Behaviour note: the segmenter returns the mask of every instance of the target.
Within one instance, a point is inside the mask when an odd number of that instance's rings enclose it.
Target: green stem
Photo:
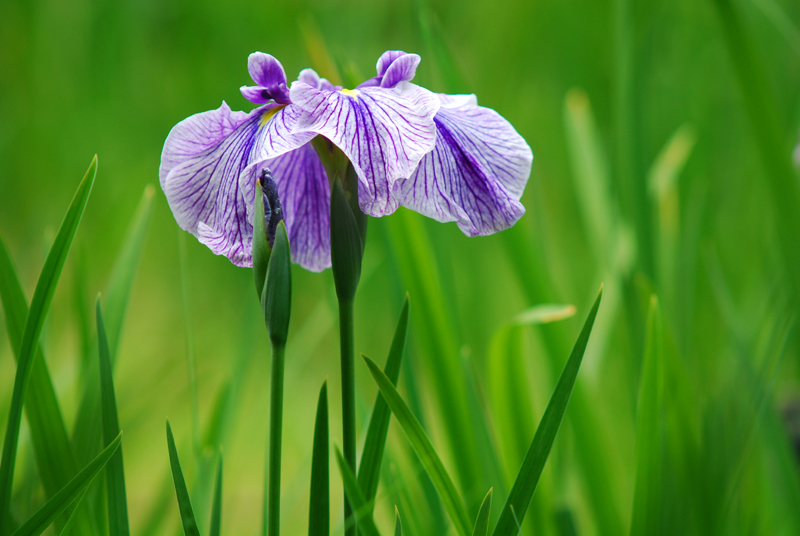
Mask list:
[[[272,344],[271,375],[270,422],[269,443],[268,480],[265,501],[265,518],[263,534],[270,536],[279,536],[280,518],[280,492],[282,424],[284,381],[285,345]]]
[[[354,355],[353,300],[339,299],[341,365],[343,440],[344,459],[355,473],[356,467],[356,427],[355,404]],[[353,514],[349,501],[345,500],[345,520],[351,518]],[[346,531],[346,536],[357,536],[357,526],[355,522]]]

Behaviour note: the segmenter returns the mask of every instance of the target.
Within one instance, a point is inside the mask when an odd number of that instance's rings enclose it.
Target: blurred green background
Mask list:
[[[437,446],[473,517],[486,490],[495,485],[496,518],[600,282],[606,283],[604,300],[571,404],[522,530],[529,534],[621,534],[629,530],[636,491],[638,405],[650,294],[658,294],[663,317],[663,388],[656,454],[659,519],[664,534],[799,534],[800,522],[798,335],[788,327],[798,308],[800,239],[798,181],[790,160],[800,122],[800,3],[779,0],[693,0],[342,2],[284,2],[148,0],[1,0],[0,5],[0,229],[30,297],[49,244],[91,156],[100,156],[97,181],[45,328],[43,344],[66,423],[71,427],[87,379],[82,366],[94,333],[93,308],[95,293],[105,290],[115,258],[146,185],[156,185],[152,214],[121,337],[115,376],[133,534],[176,534],[179,520],[168,468],[163,419],[170,417],[201,522],[206,524],[216,447],[194,442],[188,356],[195,356],[200,435],[206,438],[215,408],[227,407],[216,435],[225,454],[223,533],[253,534],[260,530],[268,407],[269,346],[249,270],[237,268],[178,230],[157,181],[160,151],[170,128],[185,117],[227,103],[234,109],[251,109],[237,88],[248,83],[247,54],[260,49],[280,59],[290,79],[310,65],[329,78],[371,77],[377,57],[389,48],[422,54],[416,82],[435,91],[472,94],[507,118],[531,145],[536,159],[523,200],[528,212],[515,228],[492,237],[465,238],[454,224],[439,224],[403,210],[385,219],[371,219],[362,281],[356,301],[356,349],[383,363],[405,291],[410,291],[412,323],[400,388]],[[330,273],[312,274],[293,266],[293,315],[287,351],[282,518],[286,535],[306,533],[314,410],[319,386],[329,377],[332,440],[341,446],[336,302]],[[399,426],[392,424],[375,516],[387,534],[397,503],[410,534],[446,534],[445,517]],[[24,424],[13,508],[22,519],[44,501]],[[549,326],[507,327],[516,314],[541,303],[575,304],[577,316]],[[362,442],[377,388],[360,360],[356,363],[359,437]],[[7,414],[15,367],[6,330],[0,329],[0,419]],[[342,534],[341,488],[333,471],[333,525]]]

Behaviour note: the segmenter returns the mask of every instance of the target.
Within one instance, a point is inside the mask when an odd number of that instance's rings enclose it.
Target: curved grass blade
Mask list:
[[[602,296],[602,285],[600,290],[556,386],[535,435],[494,531],[494,536],[515,536],[518,531],[518,522],[522,522],[540,477],[565,411],[576,379]]]
[[[472,536],[487,536],[489,528],[489,521],[491,509],[493,490],[493,488],[490,488],[480,507],[476,522],[473,529]]]
[[[641,375],[636,428],[636,474],[630,534],[634,536],[656,535],[660,533],[661,491],[662,437],[664,382],[663,347],[661,315],[658,301],[655,294],[651,299],[647,328],[644,361]]]
[[[32,445],[40,479],[47,498],[53,497],[79,470],[73,454],[67,431],[46,361],[39,345],[37,345],[31,369],[24,407],[30,431]],[[0,236],[0,298],[5,314],[7,332],[13,348],[14,358],[18,357],[28,311],[28,304],[20,281],[4,242]],[[92,531],[92,524],[87,511],[83,508],[72,521],[82,534]],[[60,517],[55,523],[59,526]]]
[[[73,510],[72,514],[70,514],[64,526],[59,533],[59,536],[67,536],[71,533],[79,514],[82,510],[79,508],[83,500],[86,495],[88,490],[88,485],[80,495],[75,501],[74,504],[75,508]]]
[[[222,493],[223,473],[223,458],[220,452],[217,475],[215,484],[209,536],[220,536],[221,528]]]
[[[110,352],[100,302],[99,294],[96,303],[96,317],[98,338],[101,400],[103,438],[104,442],[109,442],[120,433],[110,357]],[[129,536],[130,532],[129,528],[122,448],[120,448],[110,459],[106,470],[107,504],[109,531],[109,536]]]
[[[402,536],[402,527],[398,508],[395,506],[396,521],[395,525],[395,529],[394,536]]]
[[[379,391],[376,398],[359,467],[358,476],[359,485],[368,501],[374,500],[379,482],[381,465],[391,416],[391,411]],[[406,294],[385,367],[383,371],[396,387],[399,376],[402,358],[404,351],[408,325],[409,313],[409,303],[408,294]]]
[[[351,503],[354,520],[345,519],[345,527],[349,527],[352,522],[357,522],[359,532],[365,536],[380,536],[372,518],[372,511],[373,505],[366,500],[353,473],[337,447],[335,451],[337,463],[343,480],[345,492],[348,500]]]
[[[83,492],[87,489],[89,485],[117,450],[121,442],[122,434],[120,433],[101,453],[82,470],[61,490],[20,527],[11,536],[37,536],[45,531],[50,524]]]
[[[328,405],[327,398],[327,378],[321,389],[318,402],[316,417],[313,448],[309,516],[309,536],[329,536],[330,532],[329,453]]]
[[[166,425],[170,463],[182,524],[185,536],[200,536],[188,491],[181,467],[172,431],[168,419]]]
[[[77,190],[46,259],[37,283],[21,340],[14,386],[0,465],[0,532],[5,529],[8,517],[22,412],[26,389],[43,325],[68,253],[83,213],[96,176],[97,160],[95,156]]]
[[[361,354],[365,361],[382,394],[404,431],[427,473],[437,490],[458,534],[462,536],[470,536],[470,523],[463,503],[450,477],[422,427],[393,385],[391,381],[371,359]]]

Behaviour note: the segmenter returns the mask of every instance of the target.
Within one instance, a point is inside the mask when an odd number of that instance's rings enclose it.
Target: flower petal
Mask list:
[[[393,194],[402,205],[442,222],[455,221],[465,234],[470,236],[491,234],[511,227],[526,211],[519,201],[529,176],[533,157],[529,146],[507,121],[493,110],[467,103],[459,107],[450,107],[462,96],[442,96],[443,104],[436,116],[437,138],[435,149],[423,159],[412,178],[394,183]],[[471,99],[460,98],[468,103]]]
[[[393,61],[384,74],[380,85],[384,88],[389,88],[393,87],[402,81],[411,81],[414,77],[418,66],[421,60],[420,56],[416,54],[406,54]]]
[[[248,70],[253,81],[259,86],[264,87],[268,87],[287,83],[286,75],[281,63],[271,55],[260,52],[253,52],[248,59]]]
[[[293,106],[266,105],[247,114],[232,111],[224,102],[220,109],[195,115],[176,125],[165,142],[160,173],[160,181],[171,209],[180,227],[194,234],[216,254],[223,254],[238,266],[251,266],[252,221],[251,206],[253,195],[252,188],[246,193],[241,184],[254,184],[265,160],[292,150],[308,142],[311,136],[291,134],[291,130],[300,112]]]
[[[351,91],[322,92],[303,82],[293,82],[291,89],[291,100],[305,112],[296,124],[295,132],[313,132],[326,137],[341,149],[352,163],[359,177],[359,203],[364,212],[375,217],[393,212],[398,205],[390,196],[392,184],[398,179],[409,177],[425,154],[432,150],[436,139],[433,117],[439,107],[439,99],[431,92],[408,82],[401,82],[392,88],[368,87]]]
[[[316,153],[309,143],[299,148],[263,164],[270,168],[279,190],[279,196],[283,207],[291,251],[292,261],[311,271],[319,272],[331,266],[330,237],[330,189],[326,173]]]
[[[376,65],[376,69],[378,77],[383,77],[386,73],[392,63],[399,58],[403,56],[407,55],[407,53],[403,51],[385,51],[380,57]]]

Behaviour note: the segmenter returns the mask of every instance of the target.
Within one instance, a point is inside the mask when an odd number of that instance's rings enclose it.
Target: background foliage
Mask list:
[[[0,228],[29,297],[67,203],[94,152],[100,156],[97,181],[41,339],[65,419],[71,431],[89,374],[85,365],[95,345],[94,297],[108,287],[112,267],[145,186],[155,184],[163,139],[178,120],[228,101],[233,109],[250,109],[237,87],[248,83],[246,56],[257,49],[278,57],[291,77],[308,65],[331,79],[368,77],[384,49],[401,49],[423,55],[416,82],[435,91],[472,92],[511,121],[534,149],[533,172],[523,199],[528,212],[515,228],[493,237],[466,239],[453,224],[441,225],[405,211],[371,222],[356,310],[356,349],[383,363],[406,289],[411,297],[410,339],[398,385],[442,456],[474,519],[488,487],[502,505],[599,283],[605,282],[605,296],[566,419],[523,527],[525,534],[646,534],[650,522],[670,534],[797,534],[800,530],[798,334],[790,326],[798,304],[796,249],[800,230],[786,212],[800,213],[797,196],[775,196],[779,182],[796,194],[797,176],[788,167],[800,119],[800,5],[789,1],[738,0],[727,20],[726,1],[532,1],[331,2],[7,0],[0,2]],[[164,436],[164,417],[169,415],[202,530],[207,530],[218,448],[225,451],[223,533],[252,534],[260,527],[268,404],[269,346],[248,270],[238,269],[179,231],[158,188],[117,352],[114,379],[123,442],[131,531],[136,534],[175,534],[180,527]],[[305,533],[316,395],[326,376],[331,401],[339,396],[335,298],[330,273],[310,274],[293,266],[293,313],[287,350],[282,517],[286,534]],[[395,503],[409,534],[443,534],[446,517],[399,427],[391,425],[375,520],[386,535],[394,525]],[[22,520],[45,499],[24,421],[12,504]],[[532,326],[515,315],[540,303],[575,304],[577,316],[557,323]],[[0,418],[6,419],[14,375],[14,358],[6,329],[0,329]],[[358,420],[363,440],[376,389],[366,367],[357,362]],[[333,527],[341,532],[341,486],[333,475]],[[332,403],[331,439],[341,446],[339,414]],[[648,316],[652,291],[659,297],[660,313]],[[730,35],[730,20],[740,21],[743,34]]]

